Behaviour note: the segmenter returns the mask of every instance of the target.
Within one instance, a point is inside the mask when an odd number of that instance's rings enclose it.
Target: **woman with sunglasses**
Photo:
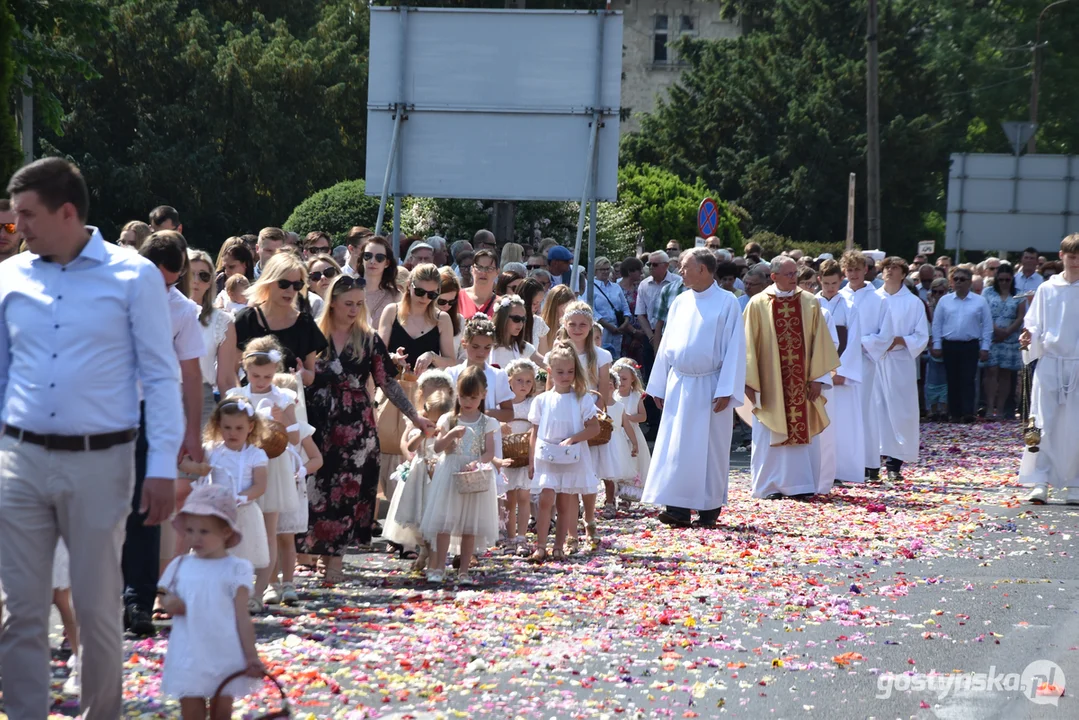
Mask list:
[[[401,297],[397,284],[397,263],[389,240],[380,236],[372,236],[366,240],[360,260],[357,264],[358,276],[366,280],[365,301],[368,313],[368,323],[370,327],[376,327],[386,307],[399,301]]]
[[[485,249],[475,252],[472,268],[473,285],[465,289],[458,295],[458,310],[463,320],[467,321],[478,313],[483,313],[489,317],[493,317],[493,309],[497,296],[495,292],[495,285],[498,274],[498,262],[497,257],[493,251]]]
[[[460,317],[457,300],[461,289],[460,281],[455,271],[450,267],[444,267],[439,270],[441,284],[439,297],[436,301],[437,308],[448,315],[451,322],[453,337],[453,356],[458,363],[463,362],[464,358],[461,348],[461,338],[463,331],[463,322]]]
[[[988,361],[985,366],[985,393],[988,419],[996,421],[1001,420],[1009,392],[1016,386],[1016,374],[1022,367],[1022,357],[1019,342],[1019,335],[1026,313],[1026,298],[1017,294],[1014,278],[1014,268],[1009,262],[999,263],[992,285],[981,293],[989,306],[994,326]]]
[[[318,254],[307,260],[308,280],[308,297],[311,303],[313,317],[317,319],[321,314],[326,296],[333,279],[342,273],[340,265],[329,254]]]
[[[406,292],[400,302],[385,307],[379,322],[378,333],[401,373],[398,381],[411,401],[415,398],[416,378],[429,367],[447,368],[457,364],[454,353],[452,325],[449,315],[437,305],[441,292],[441,279],[438,268],[434,264],[426,263],[415,267],[405,288]],[[380,470],[380,484],[386,497],[393,497],[395,483],[391,476],[402,460],[400,444],[405,432],[405,418],[382,392],[376,394],[379,438],[382,451]],[[405,550],[397,545],[396,549],[400,554]]]
[[[307,394],[309,422],[316,428],[314,437],[325,462],[317,472],[309,498],[310,512],[308,533],[296,537],[297,552],[322,557],[326,582],[335,583],[343,579],[343,555],[348,545],[355,542],[365,546],[371,542],[376,509],[380,454],[372,407],[367,388],[372,381],[399,411],[423,432],[433,428],[432,424],[418,414],[395,378],[399,372],[380,337],[371,330],[366,320],[364,279],[341,274],[332,281],[327,300],[327,306],[318,326],[329,342],[319,353],[315,366],[315,379]]]
[[[275,336],[285,349],[284,366],[288,371],[300,370],[305,385],[310,385],[314,378],[316,355],[326,347],[327,341],[309,313],[301,311],[301,292],[307,284],[307,270],[301,259],[292,253],[280,252],[272,257],[265,265],[259,278],[246,292],[251,306],[235,314],[235,323],[238,349],[242,350],[251,339],[268,335]]]

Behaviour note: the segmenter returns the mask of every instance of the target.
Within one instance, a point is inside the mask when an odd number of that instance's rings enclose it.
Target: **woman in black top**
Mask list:
[[[309,313],[299,311],[299,295],[307,280],[307,272],[302,260],[290,253],[280,253],[273,256],[263,269],[261,276],[247,292],[252,305],[236,314],[235,321],[238,348],[242,350],[251,339],[268,335],[274,335],[285,349],[284,366],[289,370],[301,371],[304,384],[309,386],[313,380],[316,355],[327,347],[327,341]]]

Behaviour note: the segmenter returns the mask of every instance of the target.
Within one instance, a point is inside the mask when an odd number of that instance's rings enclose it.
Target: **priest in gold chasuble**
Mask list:
[[[797,286],[797,265],[791,258],[779,257],[772,262],[773,285],[753,298],[746,307],[744,317],[747,350],[746,397],[754,406],[751,470],[753,495],[760,498],[805,497],[815,493],[820,480],[820,434],[829,424],[822,388],[831,385],[830,373],[839,366],[839,359],[817,299]]]

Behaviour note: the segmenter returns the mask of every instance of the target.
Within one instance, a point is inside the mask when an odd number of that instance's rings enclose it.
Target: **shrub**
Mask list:
[[[365,195],[365,180],[344,181],[316,193],[299,204],[285,222],[284,229],[295,232],[302,236],[311,231],[320,230],[332,234],[337,245],[344,242],[351,227],[359,225],[374,228],[378,216],[379,198]],[[388,224],[386,220],[392,221],[392,198],[388,203],[384,227]]]
[[[802,250],[805,255],[814,258],[823,253],[831,253],[837,260],[845,250],[845,240],[832,243],[806,242],[797,241],[791,238],[768,231],[759,231],[746,239],[743,245],[754,241],[763,247],[763,258],[770,259],[786,251],[797,249]],[[860,249],[856,244],[854,249]]]

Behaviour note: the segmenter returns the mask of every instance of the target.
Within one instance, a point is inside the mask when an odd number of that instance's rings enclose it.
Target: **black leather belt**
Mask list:
[[[137,429],[132,429],[116,432],[91,435],[75,436],[33,433],[10,425],[4,425],[3,430],[4,435],[16,438],[21,442],[42,446],[49,450],[72,451],[97,451],[106,449],[135,440],[137,436]]]

